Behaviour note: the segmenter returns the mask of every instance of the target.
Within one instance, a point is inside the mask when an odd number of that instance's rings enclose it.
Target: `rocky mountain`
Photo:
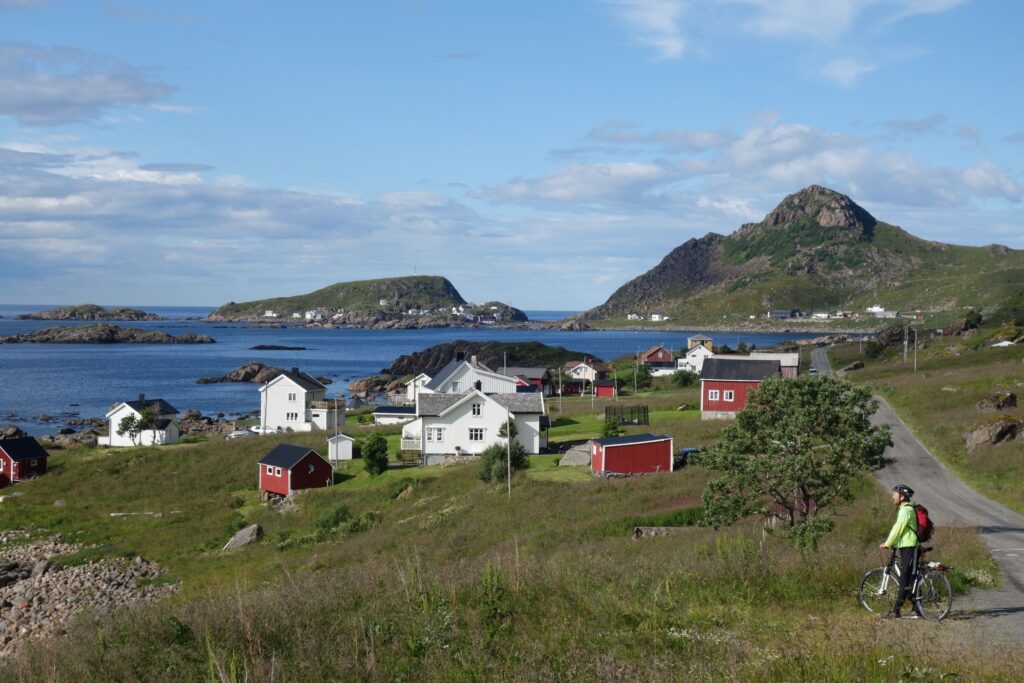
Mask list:
[[[17,343],[76,344],[150,343],[199,344],[216,343],[210,336],[189,333],[173,336],[159,330],[145,330],[137,328],[124,328],[110,324],[43,328],[29,333],[0,337],[0,344]]]
[[[266,311],[272,311],[277,319],[291,319],[295,313],[304,316],[307,311],[323,309],[328,320],[336,323],[366,327],[424,327],[442,324],[472,322],[472,316],[494,316],[504,323],[528,321],[527,316],[520,310],[500,302],[470,305],[446,278],[438,276],[409,276],[337,283],[307,294],[250,301],[241,303],[230,302],[213,311],[206,319],[213,321],[250,320],[265,319]],[[451,309],[464,309],[455,321]]]
[[[626,319],[630,313],[647,317],[653,313],[667,314],[680,323],[736,322],[763,315],[770,309],[799,309],[803,311],[861,310],[875,303],[891,310],[943,310],[996,307],[1024,280],[1024,252],[1002,246],[964,247],[919,239],[896,226],[880,221],[845,195],[815,184],[787,197],[759,223],[745,224],[729,236],[712,233],[677,246],[655,267],[619,288],[604,304],[580,315],[586,321]]]
[[[93,304],[82,304],[78,305],[59,307],[52,310],[19,315],[17,319],[36,320],[64,320],[87,321],[148,321],[163,320],[161,316],[134,308],[120,307],[109,309]]]

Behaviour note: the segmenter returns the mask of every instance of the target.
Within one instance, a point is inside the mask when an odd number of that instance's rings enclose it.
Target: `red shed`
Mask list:
[[[286,496],[297,490],[330,486],[333,482],[334,471],[332,465],[316,451],[307,447],[288,444],[279,444],[259,461],[259,478],[261,498],[265,499],[270,496]]]
[[[599,380],[594,383],[594,388],[596,397],[615,397],[617,394],[617,384],[616,380]]]
[[[654,368],[665,367],[674,367],[674,358],[672,352],[668,350],[662,345],[658,345],[647,350],[639,354],[639,362]]]
[[[594,472],[601,475],[614,474],[627,474],[657,472],[671,472],[673,468],[673,437],[647,434],[602,438],[593,440],[591,465]]]
[[[749,395],[764,379],[780,376],[780,362],[776,360],[751,360],[747,358],[710,357],[705,359],[701,374],[701,403],[702,419],[719,419],[735,417],[736,412],[743,410],[747,404]]]
[[[0,440],[0,487],[5,487],[15,482],[37,477],[46,473],[48,453],[32,436]]]

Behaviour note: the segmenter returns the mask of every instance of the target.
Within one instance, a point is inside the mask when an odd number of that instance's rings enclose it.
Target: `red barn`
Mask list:
[[[636,435],[595,439],[592,446],[591,461],[592,471],[600,475],[669,472],[673,471],[673,437],[648,434]]]
[[[32,436],[0,440],[0,487],[5,487],[15,482],[37,477],[46,473],[48,453]]]
[[[596,397],[615,397],[617,394],[617,380],[599,380],[594,383],[594,388]]]
[[[647,350],[639,354],[639,363],[655,368],[670,368],[675,366],[673,354],[662,345],[658,345]]]
[[[259,479],[261,499],[265,499],[271,496],[287,496],[298,490],[328,486],[333,483],[334,471],[332,465],[313,449],[307,447],[288,444],[279,444],[259,461]]]
[[[764,379],[780,376],[780,362],[776,360],[751,360],[747,358],[709,357],[704,360],[701,376],[701,403],[702,419],[721,419],[732,418],[747,405],[749,395]]]

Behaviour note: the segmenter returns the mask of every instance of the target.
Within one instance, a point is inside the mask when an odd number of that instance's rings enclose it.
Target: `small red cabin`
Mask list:
[[[15,482],[37,477],[46,473],[48,453],[32,436],[0,440],[0,487],[5,487]]]
[[[288,444],[279,444],[259,461],[259,487],[262,500],[272,496],[289,496],[292,492],[304,489],[325,487],[333,483],[334,471],[332,465],[316,451],[307,447]]]
[[[599,380],[594,383],[594,389],[596,397],[615,397],[617,394],[617,382],[614,380]]]
[[[701,375],[701,410],[703,419],[731,418],[746,407],[750,393],[766,378],[780,376],[780,362],[776,360],[751,360],[745,357],[735,358],[710,357],[704,360]]]
[[[675,362],[672,352],[668,350],[662,345],[658,345],[647,350],[639,354],[639,362],[652,368],[673,367]]]
[[[662,472],[671,472],[673,468],[673,438],[668,436],[647,434],[602,438],[593,440],[591,464],[593,472],[599,475]]]

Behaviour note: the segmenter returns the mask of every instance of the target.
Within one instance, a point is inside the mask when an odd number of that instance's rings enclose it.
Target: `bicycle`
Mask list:
[[[939,621],[949,614],[952,603],[952,590],[948,579],[945,574],[947,568],[939,562],[925,562],[924,557],[933,547],[921,547],[919,551],[916,574],[910,585],[909,596],[918,615],[929,621]],[[894,548],[887,566],[873,569],[865,573],[860,582],[859,595],[860,602],[870,613],[884,613],[892,610],[898,597],[900,569],[897,560],[897,552]]]

